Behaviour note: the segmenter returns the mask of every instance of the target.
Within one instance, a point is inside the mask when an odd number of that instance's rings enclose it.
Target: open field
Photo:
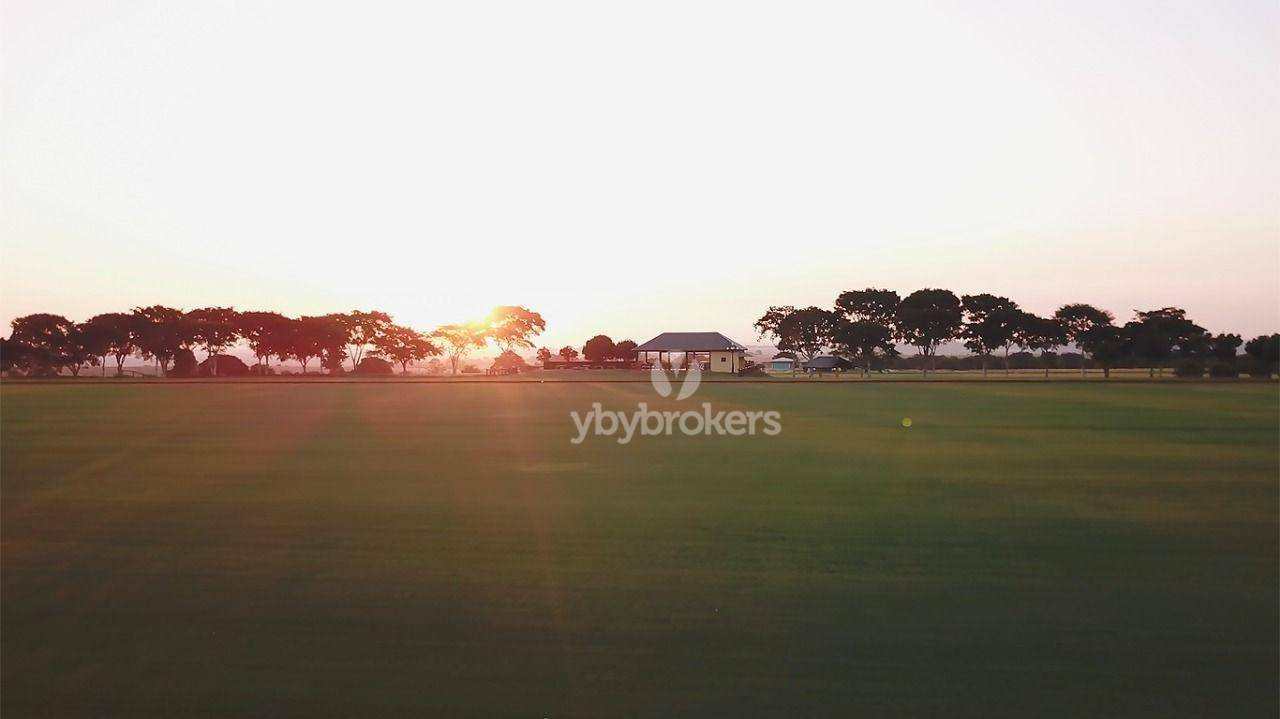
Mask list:
[[[133,375],[121,378],[89,372],[74,377],[6,379],[12,384],[57,383],[190,383],[222,382],[294,383],[355,382],[462,382],[466,383],[487,382],[503,383],[518,382],[649,382],[649,369],[607,369],[553,370],[531,369],[516,375],[490,375],[474,373],[428,375],[424,374],[361,375],[349,373],[335,376],[316,373],[233,377],[163,378]],[[851,382],[869,383],[909,381],[945,382],[958,381],[983,382],[1039,382],[1054,381],[1111,383],[1130,382],[1194,382],[1198,380],[1176,377],[1170,368],[1155,376],[1147,368],[1117,368],[1107,378],[1101,370],[1090,370],[1084,375],[1077,369],[1052,369],[1047,377],[1043,369],[1019,369],[1008,372],[992,370],[985,377],[980,370],[931,370],[927,376],[916,370],[897,370],[870,373],[865,379],[857,370],[837,373],[772,372],[762,375],[740,375],[702,372],[702,382]],[[1275,381],[1256,378],[1245,374],[1238,378],[1215,378],[1209,381],[1218,383]]]
[[[647,384],[161,383],[5,383],[0,390],[4,716],[442,716],[969,715],[1275,716],[1280,710],[1280,391],[1274,383],[832,383],[826,388],[777,383],[708,383],[684,403],[659,399]],[[652,407],[778,410],[784,430],[777,437],[639,437],[626,445],[596,436],[575,447],[569,411],[634,408],[642,400]]]

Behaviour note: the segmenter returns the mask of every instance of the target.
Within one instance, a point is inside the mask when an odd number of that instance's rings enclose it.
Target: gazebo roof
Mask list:
[[[746,347],[717,332],[665,332],[634,348],[638,352],[699,352],[722,351],[745,351]]]

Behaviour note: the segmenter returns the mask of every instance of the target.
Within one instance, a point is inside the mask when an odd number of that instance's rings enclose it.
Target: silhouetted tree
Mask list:
[[[1015,332],[1015,341],[1021,346],[1030,351],[1040,350],[1040,357],[1046,379],[1049,375],[1049,352],[1065,344],[1067,340],[1067,333],[1065,327],[1054,318],[1046,318],[1023,312]]]
[[[247,311],[239,314],[237,330],[255,356],[259,365],[268,366],[272,356],[288,355],[288,346],[291,339],[291,326],[294,321],[276,312],[264,311]]]
[[[301,318],[291,339],[290,355],[300,363],[305,375],[310,359],[321,358],[321,367],[335,373],[342,371],[341,361],[345,358],[345,348],[350,336],[348,327],[345,320],[332,314],[321,316],[305,316]]]
[[[553,357],[553,353],[546,347],[542,347],[537,352],[537,360],[544,365]]]
[[[1005,369],[1008,374],[1008,347],[1013,338],[1020,316],[1017,305],[1007,298],[983,293],[974,295],[964,295],[961,299],[965,322],[961,332],[966,347],[980,356],[983,376],[987,376],[988,368],[988,358],[995,349],[1003,347],[1005,351]]]
[[[574,348],[570,346],[565,346],[560,349],[558,353],[561,358],[563,358],[566,362],[570,362],[576,359],[579,355],[578,351]]]
[[[346,329],[348,339],[342,344],[350,346],[349,356],[352,362],[353,370],[357,367],[367,349],[375,344],[379,336],[391,326],[392,322],[390,315],[386,312],[353,310],[347,314],[335,313],[328,315]],[[343,353],[347,354],[345,347]]]
[[[614,356],[616,349],[615,345],[612,339],[604,335],[596,335],[588,340],[584,345],[582,349],[582,355],[589,362],[595,363],[602,362]]]
[[[85,332],[91,335],[93,343],[101,342],[102,346],[94,348],[104,350],[103,365],[104,375],[106,366],[105,355],[113,355],[117,368],[117,376],[123,375],[123,362],[139,349],[138,344],[141,333],[140,320],[137,315],[117,312],[97,315],[89,319],[85,324]]]
[[[616,342],[614,356],[618,360],[631,361],[635,360],[637,355],[636,351],[637,343],[631,340],[628,339]]]
[[[402,368],[402,374],[406,374],[409,363],[426,359],[432,356],[441,354],[441,350],[420,333],[410,328],[394,325],[390,325],[373,341],[376,353],[400,364]]]
[[[1175,350],[1192,351],[1206,344],[1206,331],[1187,318],[1184,310],[1172,306],[1156,310],[1136,312],[1135,319],[1124,326],[1124,333],[1132,355],[1149,362],[1150,375],[1155,377],[1157,369],[1162,376],[1164,366]]]
[[[1074,303],[1060,306],[1053,316],[1063,325],[1068,340],[1076,345],[1085,354],[1092,354],[1086,346],[1085,339],[1089,334],[1103,327],[1113,327],[1114,316],[1110,312],[1082,303]],[[1081,366],[1081,375],[1085,376],[1087,370],[1086,365],[1082,361]]]
[[[167,376],[169,364],[179,349],[187,348],[195,342],[194,329],[181,310],[158,305],[147,307],[139,307],[132,310],[138,321],[138,347],[144,358],[155,359],[160,376]]]
[[[453,375],[458,375],[458,363],[473,350],[483,347],[487,336],[487,328],[480,326],[465,324],[454,324],[440,327],[431,335],[441,342],[443,349],[449,360]]]
[[[70,366],[79,353],[76,343],[76,328],[74,323],[61,315],[37,313],[14,319],[11,323],[12,331],[9,340],[27,348],[22,354],[23,364],[19,367],[30,374],[46,376],[56,376],[62,368]]]
[[[926,375],[931,364],[936,366],[936,352],[941,343],[958,337],[962,324],[962,313],[960,300],[953,292],[943,289],[921,289],[910,294],[900,303],[896,315],[896,325],[899,336],[908,343],[916,347],[924,358],[922,370]]]
[[[528,367],[523,358],[511,350],[503,350],[500,354],[493,362],[490,368],[492,372],[499,374],[509,374],[525,371]]]
[[[1121,329],[1109,323],[1096,325],[1079,334],[1076,342],[1083,352],[1087,353],[1092,360],[1103,368],[1105,378],[1109,378],[1111,369],[1120,361],[1127,356],[1128,346]]]
[[[21,369],[28,365],[30,360],[31,348],[24,343],[5,337],[0,337],[0,372],[10,372],[16,369]]]
[[[1250,374],[1264,376],[1268,378],[1273,374],[1280,372],[1280,334],[1273,334],[1269,335],[1261,335],[1250,340],[1245,345],[1245,352],[1253,364]]]
[[[842,354],[861,359],[863,377],[867,376],[877,355],[887,358],[898,356],[894,341],[896,334],[895,323],[896,313],[901,301],[897,292],[885,289],[868,288],[864,290],[850,290],[839,295],[835,302],[836,311],[829,331],[831,344]]]
[[[217,357],[223,350],[232,345],[240,338],[239,327],[241,320],[239,313],[229,307],[207,307],[187,312],[184,319],[188,323],[196,344],[205,350],[211,373],[217,377],[218,361]]]
[[[70,345],[68,349],[66,367],[71,371],[72,375],[78,377],[81,370],[86,366],[98,366],[102,363],[105,371],[105,341],[102,336],[91,328],[86,332],[86,323],[75,323],[72,328]]]
[[[1243,343],[1242,337],[1237,334],[1218,334],[1209,340],[1209,352],[1215,359],[1225,362],[1234,363],[1237,357],[1238,351]]]
[[[499,349],[505,351],[521,348],[528,349],[534,346],[531,338],[541,334],[545,329],[545,322],[540,314],[521,306],[498,306],[493,309],[488,318],[488,335]]]
[[[780,351],[791,351],[808,361],[820,353],[823,347],[828,344],[837,318],[836,314],[814,306],[798,309],[791,306],[775,306],[769,308],[766,312],[754,325],[761,338],[772,337],[775,344]]]

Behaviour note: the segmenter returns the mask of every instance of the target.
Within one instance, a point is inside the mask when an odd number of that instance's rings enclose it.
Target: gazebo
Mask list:
[[[664,363],[664,354],[668,365],[673,355],[684,355],[685,359],[684,365],[688,367],[691,357],[697,360],[699,355],[707,355],[709,372],[736,373],[746,365],[745,357],[746,347],[730,339],[718,332],[664,332],[635,348],[635,352],[647,363],[649,354],[657,353],[659,363]]]

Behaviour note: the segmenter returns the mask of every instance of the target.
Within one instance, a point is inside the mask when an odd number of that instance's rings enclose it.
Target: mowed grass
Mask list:
[[[0,390],[3,569],[3,716],[665,716],[938,715],[1277,716],[1280,690],[1280,395],[1275,384],[708,384],[683,403],[659,399],[645,384],[211,384],[4,385]],[[778,410],[784,429],[778,437],[639,437],[626,446],[604,436],[573,446],[572,410],[634,409],[641,400],[653,407]]]

